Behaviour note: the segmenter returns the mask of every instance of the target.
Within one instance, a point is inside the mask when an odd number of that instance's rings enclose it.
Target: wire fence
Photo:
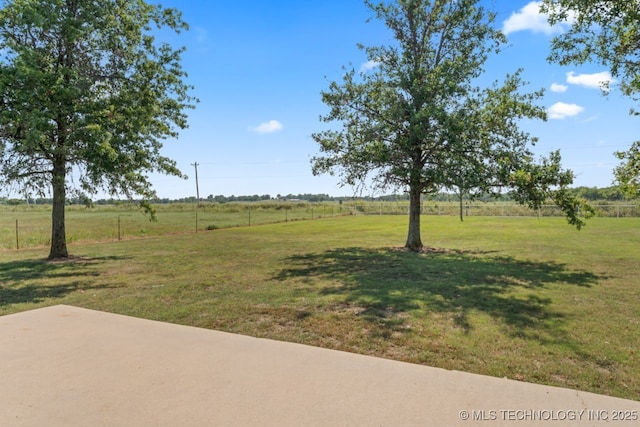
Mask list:
[[[157,206],[157,221],[152,221],[132,206],[100,206],[90,209],[78,206],[69,206],[66,215],[66,234],[68,243],[114,241],[182,233],[197,233],[232,227],[248,227],[264,224],[308,220],[348,215],[409,215],[409,202],[343,201],[339,202],[243,202],[223,204],[215,203],[203,203],[197,206],[186,204],[171,204]],[[44,206],[28,206],[16,207],[0,206],[0,250],[23,249],[50,245],[51,209]],[[564,216],[560,209],[553,205],[544,205],[538,211],[513,203],[476,203],[463,203],[462,212],[463,217],[482,216],[507,217],[547,217]],[[619,218],[640,217],[640,204],[617,204],[593,204],[597,216]],[[422,203],[422,215],[460,216],[460,204],[453,202],[427,202]]]
[[[342,207],[337,203],[290,203],[286,204],[252,203],[239,203],[227,204],[203,203],[198,206],[183,204],[158,205],[155,222],[132,206],[99,206],[89,209],[78,206],[68,206],[66,214],[66,243],[116,241],[173,234],[206,232],[218,229],[236,227],[246,227],[274,223],[308,220],[351,214],[354,212]],[[51,209],[44,206],[25,206],[10,208],[3,205],[0,209],[0,249],[22,249],[49,245],[51,229]]]
[[[539,209],[535,210],[515,203],[483,203],[464,203],[462,207],[462,216],[469,216],[536,217],[546,217],[565,216],[559,207],[553,205],[544,205]],[[405,202],[356,202],[347,205],[355,214],[380,215],[409,215],[409,205]],[[640,217],[640,204],[594,204],[592,205],[598,217]],[[435,203],[431,202],[424,202],[421,207],[421,215],[460,216],[461,210],[459,203],[449,202]]]

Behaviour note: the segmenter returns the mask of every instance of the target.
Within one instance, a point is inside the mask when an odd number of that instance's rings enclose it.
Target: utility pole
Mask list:
[[[196,220],[195,231],[197,234],[198,230],[198,216],[199,196],[199,192],[198,173],[198,169],[197,169],[199,164],[196,161],[195,163],[191,165],[194,166],[195,170],[196,190],[197,197],[196,202],[196,207],[195,214]]]
[[[195,163],[191,165],[194,166],[195,170],[196,189],[197,195],[197,201],[199,204],[199,194],[198,175],[198,169],[197,169],[199,165],[196,161]]]

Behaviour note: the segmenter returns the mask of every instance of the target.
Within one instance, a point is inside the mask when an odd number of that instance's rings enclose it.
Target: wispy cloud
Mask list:
[[[588,74],[575,74],[575,72],[569,72],[566,74],[568,83],[594,89],[601,89],[607,91],[610,85],[615,83],[615,81],[607,70],[603,72]]]
[[[570,104],[559,102],[550,107],[548,110],[548,114],[550,119],[555,119],[560,120],[577,115],[584,111],[583,107],[576,104]]]
[[[261,123],[261,124],[255,127],[249,127],[249,131],[261,134],[265,134],[272,133],[280,131],[284,128],[280,122],[276,120],[269,120],[271,121]]]
[[[195,34],[197,43],[202,44],[207,42],[208,40],[208,32],[206,28],[198,26],[197,25],[194,29]]]
[[[567,91],[568,90],[568,86],[556,83],[554,83],[550,86],[550,90],[553,92],[558,93],[563,93]]]
[[[372,60],[369,60],[361,65],[360,70],[361,73],[364,73],[377,67],[380,63],[380,62]]]
[[[511,16],[504,21],[502,31],[507,35],[514,32],[521,31],[532,31],[536,33],[542,33],[546,35],[558,34],[564,32],[565,28],[572,22],[571,16],[569,21],[551,26],[548,22],[548,15],[540,13],[541,1],[532,1],[517,12],[513,12]]]

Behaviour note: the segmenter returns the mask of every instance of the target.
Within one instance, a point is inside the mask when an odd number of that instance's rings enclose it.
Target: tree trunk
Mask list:
[[[421,190],[414,188],[410,188],[409,226],[407,240],[405,247],[413,251],[420,251],[423,247],[420,230],[421,198]]]
[[[464,221],[463,214],[463,194],[464,193],[460,192],[459,197],[459,207],[460,221],[462,222]]]
[[[53,198],[52,221],[52,229],[50,253],[48,259],[68,258],[68,254],[66,242],[65,219],[66,189],[66,165],[64,159],[55,159],[53,167],[52,180]]]

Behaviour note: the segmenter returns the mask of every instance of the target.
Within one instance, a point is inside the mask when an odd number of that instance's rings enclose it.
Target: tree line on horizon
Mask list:
[[[270,194],[229,196],[221,195],[211,195],[199,201],[209,203],[245,203],[267,201],[298,201],[314,203],[323,202],[365,201],[400,202],[409,201],[409,194],[391,194],[376,196],[333,196],[323,193],[305,193],[270,196]],[[572,195],[592,202],[603,201],[610,201],[639,200],[631,199],[618,186],[606,187],[593,187],[581,186],[568,189]],[[85,197],[72,197],[67,200],[67,205],[81,205],[90,206],[115,205],[132,203],[131,201],[111,198],[92,200]],[[16,206],[23,205],[52,205],[53,201],[51,198],[38,198],[22,199],[1,197],[0,205]],[[468,201],[493,202],[508,202],[514,200],[507,194],[497,195],[485,194],[472,198],[466,195],[462,199]],[[451,192],[440,192],[431,195],[424,200],[442,202],[455,202],[459,201],[459,195]],[[195,196],[179,198],[157,198],[150,201],[154,204],[191,203],[195,204],[197,201]]]

